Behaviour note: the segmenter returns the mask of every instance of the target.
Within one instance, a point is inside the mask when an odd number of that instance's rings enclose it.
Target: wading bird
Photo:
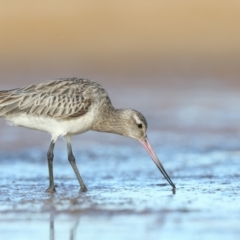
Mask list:
[[[49,175],[49,186],[46,191],[51,192],[55,192],[53,172],[53,154],[55,143],[58,137],[65,137],[67,144],[68,158],[80,185],[80,190],[85,191],[87,190],[75,162],[75,158],[72,152],[71,139],[72,135],[80,134],[90,130],[118,134],[138,140],[144,147],[147,151],[158,168],[171,186],[175,189],[175,186],[166,172],[150,145],[146,134],[147,126],[147,122],[144,116],[136,110],[128,109],[115,109],[111,103],[110,99],[105,89],[100,85],[92,80],[75,78],[67,78],[63,79],[53,80],[38,83],[26,87],[3,91],[0,91],[0,117],[5,118],[11,125],[21,126],[50,133],[52,137],[49,149],[47,154]]]

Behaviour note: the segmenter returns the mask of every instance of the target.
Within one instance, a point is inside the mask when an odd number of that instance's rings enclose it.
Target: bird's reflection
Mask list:
[[[55,237],[55,231],[54,214],[52,213],[50,213],[50,220],[49,229],[50,227],[49,232],[49,239],[52,240],[56,240]],[[73,226],[72,227],[71,229],[70,227],[69,240],[76,240],[76,233],[79,223],[79,218],[81,217],[78,217],[74,222]]]
[[[50,240],[55,240],[55,236],[54,223],[54,216],[51,212],[50,217]]]
[[[79,217],[75,222],[73,226],[70,230],[70,240],[76,240],[76,232],[78,227],[79,221]]]

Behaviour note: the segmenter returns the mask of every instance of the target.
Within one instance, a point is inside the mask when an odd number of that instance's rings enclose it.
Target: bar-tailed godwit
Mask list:
[[[87,189],[82,179],[75,162],[75,158],[72,152],[71,141],[71,136],[83,133],[90,130],[101,132],[105,132],[118,134],[138,140],[144,147],[147,151],[158,168],[171,186],[175,189],[175,186],[168,175],[151,147],[146,134],[147,126],[147,122],[144,116],[136,110],[128,109],[115,109],[111,103],[110,99],[105,89],[100,85],[92,80],[75,78],[65,78],[67,79],[52,80],[38,83],[26,87],[3,91],[0,91],[0,117],[4,118],[13,125],[20,126],[43,131],[50,133],[52,137],[50,146],[47,154],[49,174],[49,186],[46,191],[51,192],[55,192],[53,172],[53,154],[55,143],[58,137],[65,137],[67,144],[68,158],[80,185],[81,191],[86,191]]]

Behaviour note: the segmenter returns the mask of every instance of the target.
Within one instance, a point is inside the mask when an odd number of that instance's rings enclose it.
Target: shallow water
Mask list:
[[[49,139],[45,134],[19,128],[8,127],[1,121],[2,133],[7,140],[1,139],[0,172],[0,231],[1,239],[52,239],[142,239],[239,239],[240,233],[240,186],[239,182],[240,176],[240,143],[239,139],[240,131],[240,113],[238,109],[240,101],[240,94],[236,91],[211,92],[171,93],[175,98],[171,97],[168,92],[163,91],[157,103],[150,95],[157,96],[157,91],[152,90],[137,102],[131,103],[133,108],[141,109],[148,118],[149,126],[148,137],[161,161],[177,187],[175,195],[164,178],[139,144],[132,140],[108,134],[88,133],[73,139],[73,150],[82,176],[88,188],[88,192],[84,193],[79,192],[78,184],[73,172],[67,160],[67,155],[64,142],[60,141],[56,147],[54,162],[54,173],[57,192],[53,195],[44,192],[48,185],[48,175],[46,155]],[[131,97],[126,91],[124,100],[116,93],[115,100],[117,105],[128,103]]]
[[[173,194],[170,187],[144,153],[132,146],[124,146],[119,154],[118,146],[108,146],[106,151],[95,151],[96,157],[91,154],[92,148],[86,149],[81,154],[77,152],[76,156],[82,155],[82,159],[78,161],[81,172],[89,190],[85,193],[79,193],[79,187],[69,165],[61,153],[56,153],[55,170],[55,176],[58,192],[54,195],[43,192],[47,186],[47,167],[43,159],[39,161],[39,157],[42,153],[35,150],[31,155],[32,161],[26,160],[29,153],[23,152],[18,155],[2,155],[1,169],[0,188],[1,195],[0,200],[0,230],[2,239],[15,239],[17,231],[21,239],[82,239],[108,238],[121,239],[145,239],[149,236],[153,239],[165,238],[192,239],[203,239],[220,238],[238,239],[240,232],[239,227],[240,217],[239,176],[240,168],[239,164],[240,152],[232,151],[213,151],[204,153],[190,152],[182,152],[175,154],[156,150],[163,159],[171,159],[171,161],[163,161],[165,166],[177,186],[176,194]],[[75,234],[75,238],[69,237]]]

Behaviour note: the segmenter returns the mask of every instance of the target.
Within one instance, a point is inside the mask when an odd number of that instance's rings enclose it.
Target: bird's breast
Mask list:
[[[86,114],[82,115],[79,117],[75,117],[64,119],[57,119],[47,116],[36,116],[24,114],[20,114],[17,116],[8,116],[6,119],[10,125],[20,126],[36,130],[38,130],[50,133],[54,137],[79,134],[87,131],[90,130],[96,117],[96,112],[90,110]]]

